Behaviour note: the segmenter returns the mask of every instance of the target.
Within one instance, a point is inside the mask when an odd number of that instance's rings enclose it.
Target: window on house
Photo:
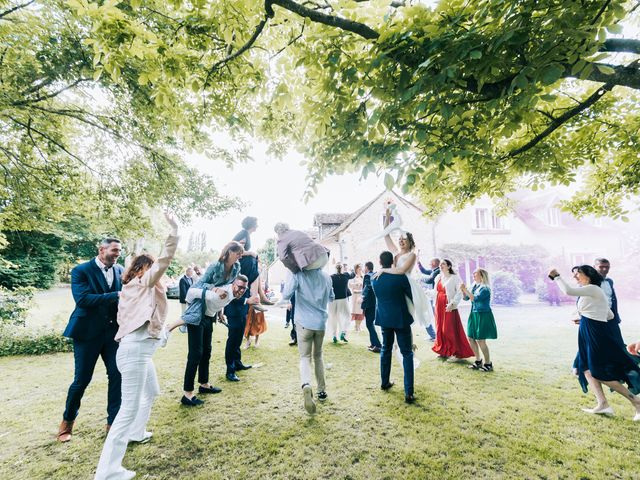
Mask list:
[[[485,208],[476,208],[475,213],[475,228],[477,229],[486,230],[488,227],[489,209]]]
[[[478,230],[506,230],[506,223],[504,218],[499,216],[493,209],[487,208],[475,208],[475,223],[474,228]]]
[[[546,215],[547,213],[546,220],[548,225],[553,226],[559,226],[561,223],[560,209],[553,207],[548,209],[547,210]]]

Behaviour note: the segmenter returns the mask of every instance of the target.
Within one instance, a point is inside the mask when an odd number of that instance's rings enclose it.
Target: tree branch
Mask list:
[[[537,135],[524,145],[508,153],[504,158],[512,158],[533,148],[544,139],[550,135],[561,126],[572,118],[583,112],[594,104],[603,97],[605,93],[612,90],[616,85],[613,83],[606,83],[600,87],[590,96],[584,101],[575,107],[569,110],[562,115],[554,119],[544,131]]]
[[[90,81],[92,80],[88,78],[80,78],[68,85],[54,92],[31,99],[27,99],[18,101],[11,103],[11,105],[16,106],[22,106],[33,103],[37,103],[44,100],[48,99],[53,98],[67,90],[72,88],[83,82]]]
[[[303,6],[292,0],[265,0],[265,9],[268,17],[272,19],[275,15],[272,5],[277,5],[284,9],[303,17],[308,18],[314,22],[323,24],[354,33],[366,39],[373,40],[377,39],[380,35],[379,33],[363,23],[357,22],[341,17],[326,14]]]
[[[240,48],[233,53],[229,55],[223,59],[215,63],[209,70],[206,77],[203,88],[206,88],[209,84],[210,78],[214,72],[216,70],[222,65],[236,58],[241,55],[249,49],[254,44],[264,28],[270,17],[266,16],[257,26],[253,34],[249,40]]]
[[[0,19],[2,19],[5,17],[18,10],[26,7],[33,3],[34,3],[35,0],[31,0],[25,3],[21,4],[20,4],[3,12],[0,12]]]
[[[600,48],[599,51],[606,52],[620,52],[633,53],[640,54],[640,40],[632,39],[623,39],[618,38],[614,39],[607,39],[604,43]]]

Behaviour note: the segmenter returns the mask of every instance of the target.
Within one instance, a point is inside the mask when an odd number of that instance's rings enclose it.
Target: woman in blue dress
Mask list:
[[[475,355],[475,362],[468,368],[489,372],[493,371],[493,367],[486,339],[497,339],[497,330],[494,317],[490,306],[491,294],[488,271],[482,269],[478,269],[472,273],[474,281],[470,292],[463,283],[461,289],[465,300],[471,300],[472,304],[471,311],[469,315],[467,327],[467,336],[471,347]]]
[[[568,295],[578,297],[577,306],[579,318],[573,321],[579,325],[578,342],[578,352],[574,366],[584,393],[590,385],[597,401],[595,408],[583,409],[586,413],[612,415],[613,411],[604,395],[603,384],[627,398],[635,409],[634,421],[640,421],[640,388],[640,369],[618,340],[607,320],[613,318],[605,293],[600,287],[603,280],[599,273],[588,264],[572,268],[573,276],[580,286],[576,287],[569,286],[555,269],[549,271],[549,277],[556,282],[561,290]],[[627,384],[628,388],[623,383]]]

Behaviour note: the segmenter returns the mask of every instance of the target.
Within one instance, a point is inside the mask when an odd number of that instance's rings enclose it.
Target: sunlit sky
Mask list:
[[[303,200],[306,184],[306,170],[300,163],[304,157],[292,151],[284,160],[269,158],[265,145],[257,143],[252,154],[254,162],[236,165],[233,169],[227,167],[221,162],[214,162],[195,156],[187,159],[190,164],[196,166],[201,172],[210,174],[214,178],[221,193],[240,197],[245,206],[239,211],[230,211],[213,220],[197,219],[183,229],[181,248],[186,248],[191,231],[206,231],[208,247],[217,251],[241,229],[241,220],[248,215],[258,217],[258,229],[252,236],[252,250],[261,247],[268,238],[274,237],[273,226],[280,221],[288,222],[291,228],[305,230],[313,228],[314,213],[352,213],[384,190],[383,180],[372,175],[363,182],[359,173],[328,177],[320,186],[316,195],[305,204]]]

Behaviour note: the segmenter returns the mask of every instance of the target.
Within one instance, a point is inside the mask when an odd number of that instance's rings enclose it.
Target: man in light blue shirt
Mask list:
[[[286,305],[294,292],[296,299],[295,326],[297,334],[300,357],[300,371],[305,409],[310,414],[315,413],[316,409],[311,386],[311,356],[313,360],[318,390],[318,400],[323,401],[327,399],[322,352],[322,348],[328,315],[327,309],[328,303],[335,299],[331,279],[327,273],[319,269],[300,271],[289,278],[285,286],[282,299],[278,305]]]

